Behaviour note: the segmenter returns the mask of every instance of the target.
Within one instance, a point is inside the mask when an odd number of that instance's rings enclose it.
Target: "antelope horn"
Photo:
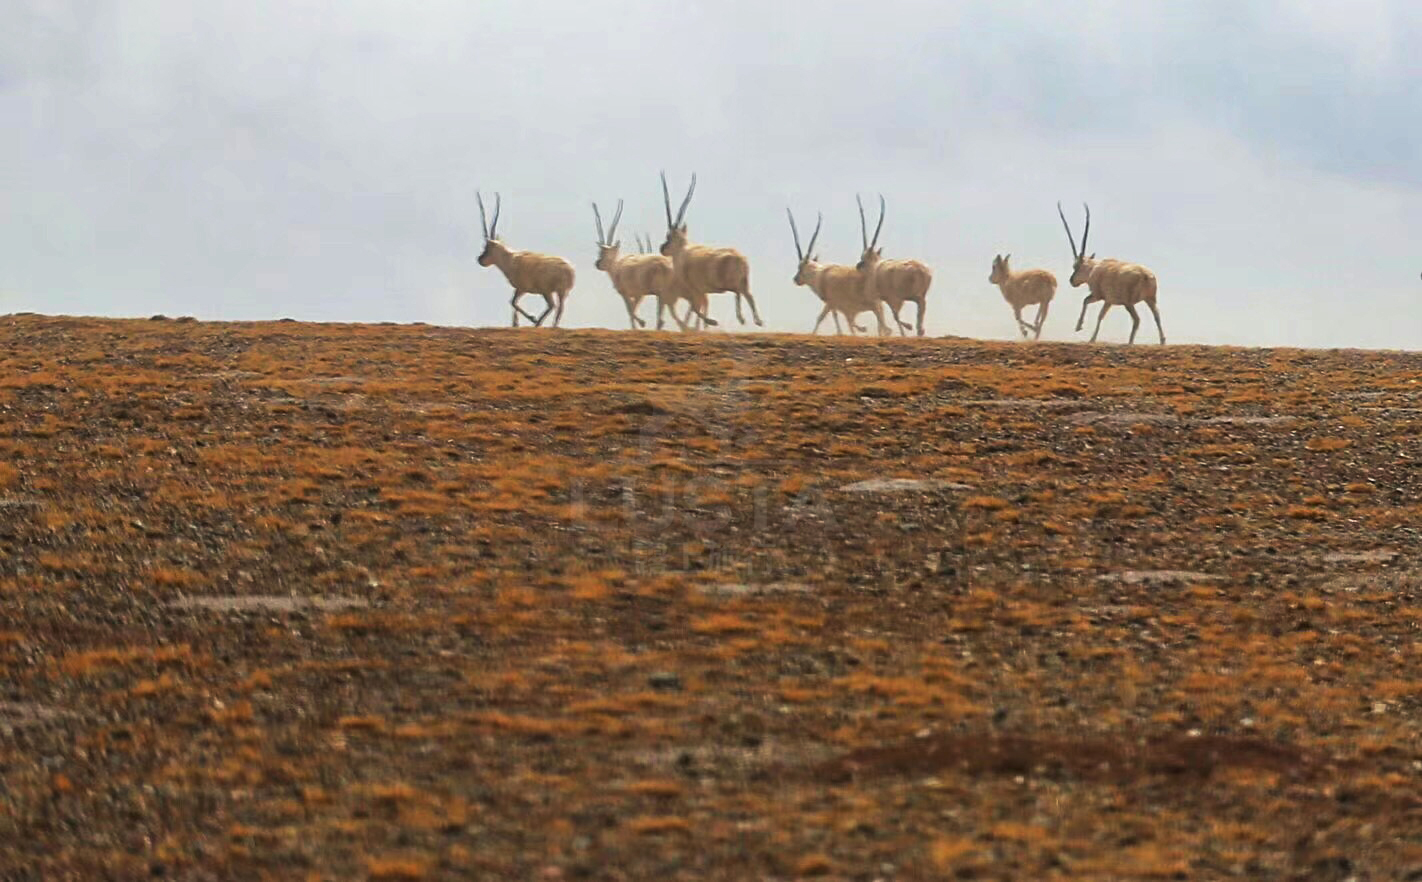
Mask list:
[[[823,216],[819,212],[815,230],[805,251],[805,258],[813,259],[814,251],[822,224]]]
[[[496,192],[496,205],[493,220],[490,225],[488,233],[488,238],[492,239],[497,237],[497,225],[499,221],[501,210],[501,194]]]
[[[481,228],[485,239],[488,240],[490,238],[487,220],[484,206],[481,194],[476,191],[476,197],[479,207],[481,222]]]
[[[859,213],[861,224],[861,232],[862,248],[867,251],[869,247],[867,228],[867,224],[861,198],[856,193],[856,201],[858,205]]]
[[[1074,260],[1082,255],[1078,250],[1068,222],[1065,217],[1060,202],[1058,202],[1058,211],[1067,234],[1072,251]]]
[[[620,221],[623,209],[623,200],[619,198],[618,207],[615,213],[607,234],[607,244],[611,245],[614,244],[616,229]]]
[[[599,211],[597,204],[593,201],[592,207],[595,214],[595,218],[598,236],[598,245],[604,245],[608,244],[605,234]]]
[[[695,189],[697,177],[693,172],[687,193],[677,213],[676,222],[677,227],[681,225]]]
[[[1089,235],[1090,225],[1091,220],[1089,207],[1084,201],[1083,205],[1085,210],[1085,225],[1083,233],[1083,238],[1081,248],[1081,254],[1084,258],[1087,252],[1087,243]]]
[[[665,173],[663,170],[660,177],[664,196],[664,203],[667,222],[669,231],[675,226],[671,212],[669,191]]]
[[[802,250],[797,228],[791,209],[787,205],[787,214],[791,228],[798,259],[803,261],[805,257],[804,251]]]
[[[871,248],[876,246],[884,222],[885,214],[885,202],[884,197],[880,193],[880,217],[877,225],[876,230],[870,243]]]

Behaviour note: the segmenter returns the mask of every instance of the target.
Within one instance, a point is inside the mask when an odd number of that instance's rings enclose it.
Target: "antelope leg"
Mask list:
[[[1160,342],[1163,346],[1166,343],[1159,312],[1155,302],[1151,300],[1146,302],[1152,313],[1159,333]]]

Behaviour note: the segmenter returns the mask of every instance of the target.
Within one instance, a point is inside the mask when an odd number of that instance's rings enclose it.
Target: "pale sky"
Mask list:
[[[122,316],[191,314],[204,319],[395,320],[471,326],[508,325],[508,287],[499,272],[473,262],[482,246],[474,191],[503,193],[502,237],[512,247],[561,254],[578,268],[564,326],[626,328],[625,310],[599,270],[590,201],[627,203],[620,238],[665,234],[657,172],[665,167],[675,191],[696,171],[701,182],[687,216],[693,240],[739,247],[750,259],[752,286],[769,330],[808,331],[820,307],[812,292],[794,286],[795,255],[783,209],[790,203],[806,229],[823,210],[822,260],[853,263],[859,250],[854,194],[886,195],[885,257],[917,257],[934,267],[928,333],[1008,339],[1016,334],[1009,309],[987,279],[994,253],[1011,251],[1015,268],[1048,267],[1062,280],[1043,339],[1086,339],[1072,330],[1083,293],[1067,286],[1071,256],[1054,209],[1060,199],[1077,225],[1083,199],[1093,206],[1092,251],[1149,265],[1159,275],[1159,302],[1170,342],[1416,348],[1422,343],[1422,56],[1422,6],[1397,0],[1204,0],[1176,3],[883,0],[873,3],[626,0],[201,0],[7,0],[0,37],[0,311]],[[1125,341],[1129,318],[1109,316],[1102,338]],[[712,314],[735,328],[731,296],[713,297]]]

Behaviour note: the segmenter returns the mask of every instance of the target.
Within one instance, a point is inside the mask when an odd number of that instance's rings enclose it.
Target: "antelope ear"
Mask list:
[[[1089,260],[1090,259],[1096,259],[1096,253],[1094,251],[1090,256]]]

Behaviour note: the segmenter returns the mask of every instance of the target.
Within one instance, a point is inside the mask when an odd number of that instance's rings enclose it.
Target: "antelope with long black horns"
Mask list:
[[[863,251],[856,268],[866,276],[866,292],[869,298],[888,304],[901,335],[914,326],[901,320],[900,309],[905,303],[912,302],[917,305],[917,336],[923,336],[927,293],[932,281],[932,270],[923,262],[912,259],[883,260],[878,242],[885,218],[885,199],[880,195],[880,216],[872,239],[868,236],[866,219],[862,202],[857,195]]]
[[[478,259],[479,266],[497,266],[514,289],[511,305],[513,310],[512,325],[518,327],[520,314],[538,327],[557,306],[552,327],[559,326],[568,295],[573,287],[575,275],[573,265],[563,258],[527,251],[511,250],[498,238],[497,229],[501,211],[501,196],[496,193],[496,204],[492,223],[488,222],[481,194],[476,193],[485,243],[484,248]],[[519,300],[526,292],[543,296],[547,304],[543,313],[536,319],[519,305]]]
[[[689,239],[685,215],[696,186],[696,175],[692,175],[690,185],[677,213],[673,216],[666,176],[663,171],[661,177],[668,232],[659,252],[672,259],[677,282],[685,296],[692,298],[717,293],[734,293],[736,297],[736,313],[739,323],[746,324],[741,304],[742,298],[748,303],[756,325],[764,326],[750,291],[749,263],[743,254],[732,248],[692,244]]]
[[[1132,318],[1132,328],[1128,343],[1133,343],[1140,323],[1135,304],[1143,302],[1150,308],[1156,324],[1161,345],[1166,342],[1157,305],[1157,279],[1154,273],[1143,266],[1114,259],[1098,259],[1093,252],[1089,257],[1086,252],[1090,226],[1090,209],[1084,202],[1085,224],[1079,250],[1059,201],[1057,208],[1071,246],[1074,260],[1070,282],[1073,287],[1089,286],[1089,294],[1084,298],[1076,329],[1079,333],[1083,328],[1087,309],[1092,302],[1103,302],[1090,342],[1096,342],[1103,317],[1113,305],[1122,305]]]
[[[826,316],[833,316],[837,333],[843,333],[839,316],[844,315],[852,336],[856,331],[867,333],[867,329],[855,324],[855,317],[862,312],[873,312],[878,322],[878,331],[881,335],[889,332],[884,322],[881,303],[866,294],[867,275],[850,266],[819,263],[815,249],[822,225],[822,214],[818,217],[816,227],[807,247],[802,248],[793,213],[787,206],[787,213],[797,253],[798,265],[794,280],[795,284],[810,288],[825,304],[811,332],[815,334]]]
[[[643,254],[625,255],[620,254],[620,242],[615,237],[616,229],[622,215],[623,203],[619,198],[618,207],[609,228],[604,230],[598,206],[594,202],[593,207],[598,235],[599,254],[595,266],[608,274],[614,288],[624,300],[633,329],[646,326],[646,322],[636,315],[636,311],[642,300],[649,296],[657,298],[657,330],[664,327],[664,312],[669,309],[673,319],[682,330],[687,330],[686,322],[693,315],[714,326],[716,323],[705,316],[704,297],[699,307],[695,300],[679,296],[671,259],[660,254],[650,253],[650,239]],[[686,320],[676,315],[675,306],[680,299],[688,299],[690,304]]]

